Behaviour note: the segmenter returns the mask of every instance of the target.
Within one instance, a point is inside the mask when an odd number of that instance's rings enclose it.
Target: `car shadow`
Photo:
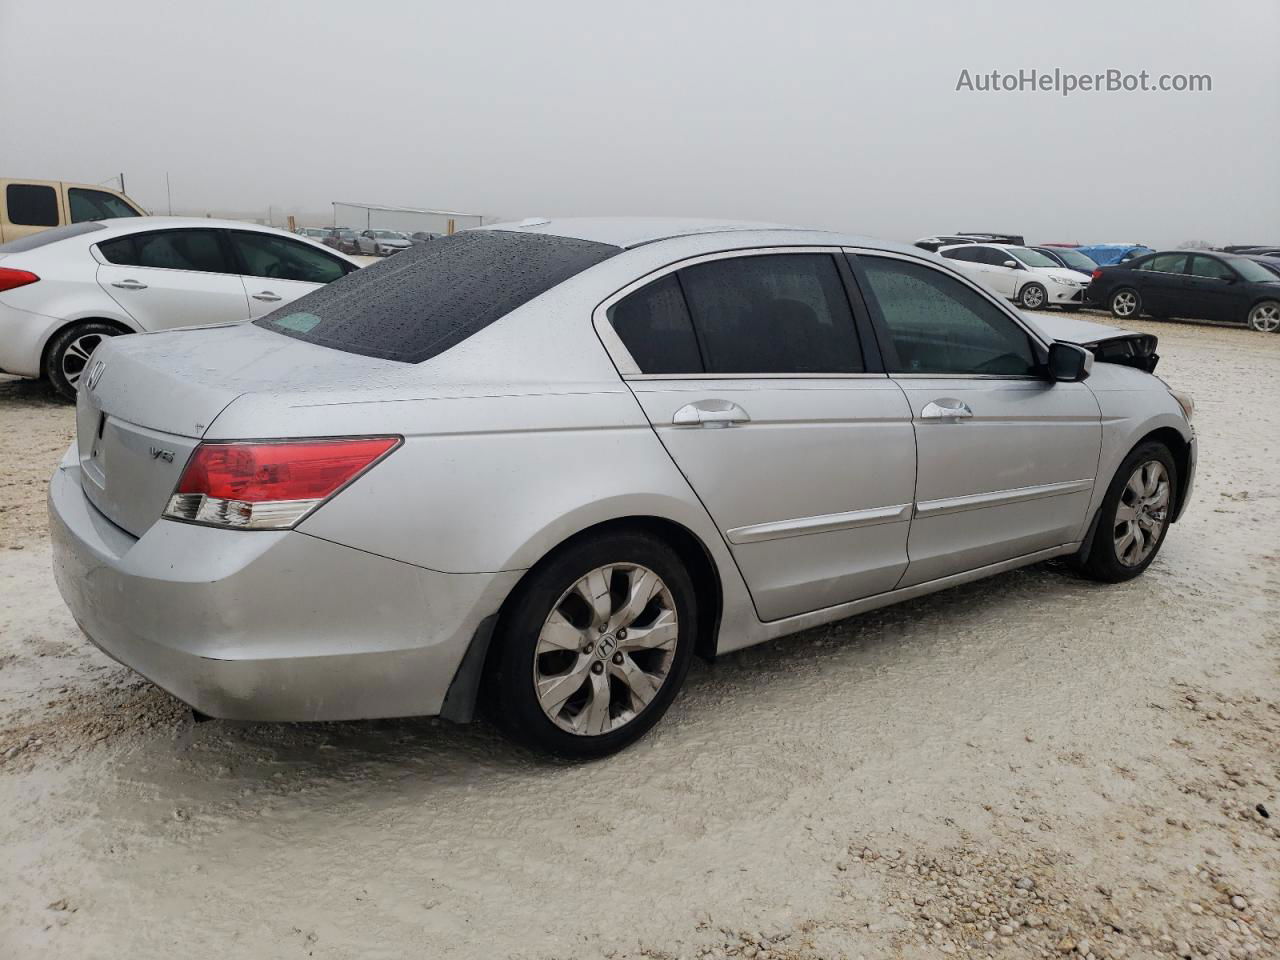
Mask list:
[[[16,406],[36,406],[61,408],[69,406],[70,402],[59,395],[46,381],[29,379],[0,374],[0,404]]]
[[[769,710],[792,711],[813,674],[847,675],[850,686],[886,667],[911,669],[913,661],[955,655],[948,624],[962,618],[970,631],[985,618],[1008,625],[1032,598],[1043,604],[1062,594],[1088,595],[1104,587],[1080,579],[1060,564],[1046,563],[1012,572],[999,579],[965,585],[724,655],[712,663],[695,660],[680,696],[656,730],[620,756],[596,763],[631,762],[624,757],[666,752],[666,745],[689,733],[701,740],[706,730],[725,722],[724,711],[740,698]],[[413,778],[417,790],[462,785],[470,789],[488,780],[509,783],[584,764],[548,758],[511,742],[486,718],[461,726],[434,717],[294,724],[189,720],[175,739],[156,738],[145,751],[152,772],[161,754],[184,755],[184,763],[236,770],[239,787],[262,787],[272,795],[288,794],[292,784],[307,791],[360,783],[375,791],[378,783]],[[181,787],[216,803],[220,787],[212,780],[202,787],[188,768]]]

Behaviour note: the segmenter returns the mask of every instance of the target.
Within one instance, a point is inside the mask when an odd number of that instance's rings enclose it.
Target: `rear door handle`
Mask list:
[[[121,281],[112,282],[112,286],[122,289],[131,290],[139,290],[146,289],[147,285],[132,279],[126,279]]]
[[[273,292],[265,290],[252,295],[253,298],[260,301],[269,302],[275,302],[280,301],[282,297],[273,293]]]
[[[751,418],[741,406],[731,401],[715,399],[694,402],[681,407],[673,414],[672,425],[680,427],[726,428],[749,422]]]
[[[974,412],[967,404],[960,400],[953,398],[940,398],[925,405],[920,415],[921,419],[931,419],[952,421],[972,417]]]

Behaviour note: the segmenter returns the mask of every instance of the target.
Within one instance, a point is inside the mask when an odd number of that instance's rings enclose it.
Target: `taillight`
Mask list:
[[[203,442],[194,451],[164,512],[165,517],[223,527],[250,529],[290,529],[319,505],[363,473],[402,442],[401,436],[252,442]]]
[[[1101,268],[1096,268],[1091,274],[1091,280],[1096,280],[1102,278],[1102,272]]]
[[[9,290],[39,281],[39,276],[30,271],[0,267],[0,293]]]

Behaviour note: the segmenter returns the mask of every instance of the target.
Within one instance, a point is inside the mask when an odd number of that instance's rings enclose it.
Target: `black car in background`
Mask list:
[[[353,254],[358,253],[357,235],[354,230],[346,227],[335,227],[329,229],[321,240],[323,244],[346,254]]]
[[[1045,246],[1035,246],[1028,248],[1043,254],[1056,263],[1071,270],[1091,276],[1093,272],[1099,265],[1090,257],[1072,248]]]
[[[1123,263],[1096,268],[1085,294],[1086,302],[1106,307],[1118,319],[1133,319],[1144,314],[1160,319],[1175,317],[1245,323],[1259,332],[1275,332],[1280,329],[1280,277],[1247,256],[1201,251],[1168,251],[1142,256]]]
[[[1280,250],[1275,253],[1271,253],[1259,255],[1255,254],[1248,254],[1246,258],[1255,261],[1280,278]]]

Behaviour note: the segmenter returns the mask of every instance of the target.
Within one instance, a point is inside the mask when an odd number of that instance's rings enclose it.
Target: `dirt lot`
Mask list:
[[[174,700],[92,650],[79,635],[52,585],[43,513],[44,482],[70,436],[72,415],[35,386],[0,380],[0,667],[0,955],[10,957],[699,957],[1280,957],[1280,498],[1280,337],[1197,325],[1139,324],[1161,337],[1162,375],[1196,395],[1202,457],[1194,503],[1147,574],[1131,584],[1103,588],[1042,565],[699,665],[666,721],[635,749],[608,761],[581,767],[546,764],[510,747],[485,726],[459,728],[428,720],[296,726],[195,724]]]

